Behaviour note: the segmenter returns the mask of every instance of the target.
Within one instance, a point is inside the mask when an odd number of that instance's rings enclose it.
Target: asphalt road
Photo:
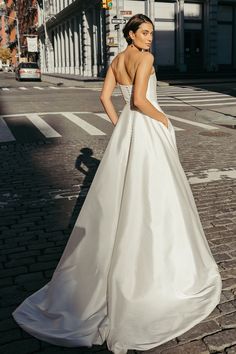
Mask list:
[[[7,114],[31,112],[74,111],[102,111],[102,107],[98,98],[100,93],[94,91],[91,96],[91,91],[84,89],[83,90],[58,87],[45,82],[29,82],[25,81],[21,82],[16,81],[13,74],[0,73],[0,88],[2,113]]]

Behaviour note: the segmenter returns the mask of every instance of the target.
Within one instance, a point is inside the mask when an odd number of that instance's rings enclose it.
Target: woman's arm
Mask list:
[[[100,100],[103,106],[105,111],[109,117],[114,126],[116,124],[118,120],[118,116],[116,112],[113,104],[111,100],[111,96],[114,89],[116,85],[116,80],[112,69],[110,64],[104,82],[102,90],[100,97]]]
[[[154,105],[146,98],[146,94],[149,78],[152,70],[154,58],[152,54],[148,52],[143,52],[145,53],[141,53],[142,56],[135,75],[134,86],[133,100],[134,106],[138,108],[142,113],[156,120],[161,121],[168,128],[168,119],[165,114],[156,109]]]

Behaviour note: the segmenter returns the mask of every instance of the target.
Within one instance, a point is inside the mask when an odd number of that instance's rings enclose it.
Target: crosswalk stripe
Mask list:
[[[158,102],[164,102],[169,101],[171,104],[174,100],[175,102],[175,98],[165,97],[167,98],[162,98],[158,99]],[[176,102],[178,102],[177,100]]]
[[[17,140],[15,138],[8,127],[7,123],[2,119],[0,119],[0,142],[6,142],[13,141]]]
[[[236,104],[236,99],[234,98],[214,98],[210,100],[212,101],[222,101],[226,100],[224,101],[234,100]],[[184,101],[190,103],[193,102],[204,102],[209,101],[209,99],[197,99],[193,100],[186,100]]]
[[[49,88],[56,90],[61,89],[59,87],[49,86]]]
[[[24,87],[19,87],[20,90],[28,90],[28,88]]]
[[[207,130],[213,130],[218,129],[220,128],[212,126],[202,123],[196,122],[189,120],[188,120],[174,116],[167,114],[167,116],[171,119],[184,123],[185,123],[199,127],[200,127]]]
[[[185,129],[177,127],[172,124],[173,127],[175,131],[184,131]]]
[[[2,88],[2,91],[9,91],[9,88]]]
[[[183,106],[186,107],[187,105],[187,103],[184,104],[176,102],[176,103],[171,104],[161,103],[160,102],[160,106],[167,107],[174,107],[178,106],[179,107]]]
[[[38,86],[32,88],[35,88],[33,89],[44,90],[44,88],[40,87],[36,87]]]
[[[6,118],[12,116],[25,117],[30,120],[37,129],[47,138],[52,138],[61,137],[61,135],[47,123],[41,117],[50,114],[59,114],[72,122],[84,130],[91,135],[107,135],[105,133],[94,126],[87,122],[82,118],[75,114],[92,114],[101,118],[110,123],[112,123],[106,113],[80,112],[44,112],[42,113],[30,113],[6,115],[1,115],[0,118]],[[0,142],[12,141],[16,140],[7,124],[4,119],[0,119]],[[215,130],[220,128],[206,124],[193,121],[167,114],[167,115],[171,120],[195,126],[202,128],[206,130]],[[174,131],[184,131],[186,128],[175,127],[177,126],[173,125]]]
[[[174,130],[177,131],[184,131],[185,129],[177,127],[173,125]]]
[[[195,95],[187,95],[189,96],[182,95],[184,96],[180,95],[176,95],[175,97],[183,99],[194,98],[204,98],[202,99],[207,98],[222,97],[224,96],[221,94],[203,94],[199,95],[193,94]],[[230,97],[226,95],[225,95],[225,97]]]
[[[199,104],[196,102],[195,106],[214,106],[219,105],[223,106],[230,105],[236,105],[236,101],[234,102],[225,102],[221,103],[223,102],[217,103],[207,103],[203,104],[199,103]]]
[[[105,120],[110,122],[111,124],[111,120],[109,118],[106,113],[95,113],[95,115],[101,117],[99,118],[105,119]]]
[[[37,114],[33,113],[34,114],[25,114],[25,115],[40,131],[44,136],[48,138],[53,138],[60,137],[62,136],[49,125]]]
[[[62,112],[61,114],[68,119],[84,130],[91,135],[105,135],[107,134],[102,131],[93,126],[74,114],[75,113],[67,112]]]

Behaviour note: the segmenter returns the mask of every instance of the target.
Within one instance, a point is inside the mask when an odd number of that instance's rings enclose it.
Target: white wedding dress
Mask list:
[[[50,282],[28,298],[14,311],[13,316],[20,326],[35,337],[53,344],[70,347],[90,346],[107,342],[108,348],[116,354],[126,353],[128,349],[145,350],[155,347],[180,335],[207,317],[220,301],[222,283],[219,271],[206,240],[189,184],[179,160],[174,129],[170,122],[168,129],[161,123],[135,110],[132,104],[132,85],[120,85],[126,103],[112,134],[64,252]],[[157,109],[161,111],[156,96],[156,73],[150,75],[147,92],[147,97]]]

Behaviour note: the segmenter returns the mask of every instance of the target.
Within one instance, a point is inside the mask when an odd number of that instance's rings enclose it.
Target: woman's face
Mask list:
[[[140,48],[147,50],[150,49],[153,38],[153,28],[152,24],[148,22],[145,22],[141,24],[136,32],[130,31],[129,34],[134,44],[135,45]]]

